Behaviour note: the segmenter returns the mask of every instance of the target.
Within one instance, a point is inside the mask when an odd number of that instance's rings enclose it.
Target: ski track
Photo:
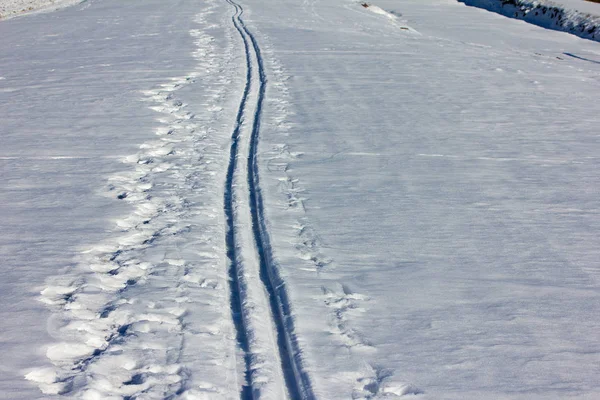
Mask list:
[[[204,196],[215,188],[204,182],[207,176],[217,176],[219,164],[201,160],[204,152],[221,158],[217,144],[205,143],[200,150],[198,144],[214,132],[213,126],[224,109],[215,105],[207,107],[208,116],[202,119],[187,110],[187,105],[176,95],[178,91],[223,70],[212,37],[200,29],[189,31],[198,48],[192,56],[199,61],[196,70],[184,76],[171,78],[157,88],[143,92],[143,99],[160,117],[155,139],[142,144],[139,152],[126,158],[125,163],[134,166],[134,170],[112,175],[101,194],[129,203],[135,209],[130,215],[116,221],[116,232],[113,237],[82,252],[68,273],[49,281],[40,298],[53,312],[49,324],[50,330],[60,341],[47,347],[46,354],[53,366],[33,369],[25,376],[48,395],[58,394],[87,399],[106,398],[173,398],[183,395],[230,399],[232,386],[238,387],[242,399],[317,399],[296,330],[293,310],[286,284],[271,245],[260,185],[258,153],[263,105],[266,101],[267,81],[264,62],[258,42],[242,19],[243,7],[231,0],[225,0],[236,10],[231,20],[243,43],[246,79],[232,131],[223,195],[226,255],[229,260],[227,285],[222,274],[208,272],[220,268],[217,233],[209,229],[194,238],[194,245],[201,248],[190,258],[186,243],[196,227],[190,220],[200,214],[217,224],[221,217],[215,208],[198,206],[194,196]],[[191,329],[185,318],[196,291],[216,301],[229,301],[238,349],[235,355],[239,377],[226,376],[223,382],[194,382],[183,359],[187,335],[228,336],[227,326],[214,326]],[[309,271],[321,274],[333,261],[324,254],[320,240],[305,215],[303,190],[287,171],[287,161],[299,157],[284,144],[275,146],[267,168],[280,169],[286,175],[280,182],[290,210],[301,211],[297,217],[298,257],[312,265]],[[319,299],[331,313],[329,330],[348,351],[374,351],[368,339],[348,325],[347,314],[366,311],[359,304],[369,300],[340,282],[322,285]],[[377,397],[383,379],[392,375],[371,365],[356,373],[356,386],[352,395],[353,399]],[[216,7],[213,1],[207,10],[196,16],[196,23],[203,24]],[[216,89],[207,104],[218,104],[224,95]],[[286,91],[283,82],[274,82],[277,89]],[[232,372],[236,366],[222,365],[223,370]],[[230,81],[221,75],[219,83],[226,85]],[[281,110],[280,124],[284,120],[285,110]]]
[[[251,79],[250,58],[247,43],[244,39],[246,70],[246,81],[236,118],[235,127],[232,134],[230,152],[224,194],[224,208],[227,227],[226,240],[227,256],[229,260],[230,294],[230,306],[235,329],[237,343],[243,353],[244,363],[244,377],[245,381],[241,389],[241,399],[252,399],[252,377],[250,373],[252,369],[248,339],[242,314],[243,304],[245,300],[243,288],[240,284],[245,284],[244,277],[239,275],[240,268],[237,262],[237,254],[235,228],[233,190],[235,169],[237,160],[241,126],[243,121],[244,110],[250,90]],[[235,15],[230,18],[236,29],[240,33],[237,20],[242,10],[235,6]]]
[[[245,332],[238,332],[239,346],[246,351],[247,380],[253,398],[273,398],[310,399],[315,398],[309,376],[305,368],[301,351],[295,332],[293,315],[286,286],[273,259],[260,189],[257,156],[261,118],[267,83],[260,47],[254,36],[246,26],[242,18],[243,8],[231,0],[226,1],[236,9],[232,21],[242,40],[246,59],[246,83],[232,136],[230,163],[225,191],[225,212],[229,230],[227,236],[228,254],[231,261],[232,297],[240,302],[239,306],[231,304],[234,321],[239,318],[237,314],[241,311],[241,321],[236,321],[235,326]],[[264,321],[267,316],[272,322],[270,331],[264,327]],[[247,390],[242,389],[242,398],[248,396]]]
[[[185,393],[191,398],[208,395],[212,398],[229,398],[228,385],[235,377],[223,376],[223,382],[190,382],[190,373],[182,361],[187,334],[215,337],[227,347],[228,326],[197,326],[184,319],[192,303],[204,303],[228,297],[221,282],[225,282],[214,237],[220,236],[209,227],[218,224],[220,216],[207,200],[196,200],[195,196],[205,196],[216,188],[209,177],[218,176],[218,168],[205,155],[220,157],[218,145],[208,140],[222,107],[210,106],[203,118],[197,118],[178,97],[176,92],[214,74],[220,75],[216,83],[224,86],[229,82],[221,73],[227,60],[217,52],[212,38],[203,28],[189,31],[197,48],[193,55],[198,62],[196,69],[185,76],[171,78],[157,88],[143,92],[143,101],[150,103],[150,108],[158,113],[160,126],[156,130],[157,139],[141,144],[139,153],[130,156],[123,162],[133,165],[134,169],[111,176],[103,194],[129,203],[134,209],[130,215],[116,221],[116,234],[105,242],[96,244],[79,255],[77,262],[65,275],[53,278],[41,293],[41,299],[53,312],[48,325],[51,333],[61,341],[48,346],[46,354],[53,366],[32,369],[25,378],[36,383],[45,395],[60,394],[82,399],[120,398],[169,399]],[[196,15],[195,22],[209,28],[217,25],[207,25],[207,17],[215,11],[216,5],[212,1],[204,11]],[[190,233],[198,227],[193,221],[199,216],[210,225],[196,230],[193,250],[189,249]],[[207,94],[209,104],[218,104],[223,98],[218,88]],[[225,374],[234,368],[222,365]]]

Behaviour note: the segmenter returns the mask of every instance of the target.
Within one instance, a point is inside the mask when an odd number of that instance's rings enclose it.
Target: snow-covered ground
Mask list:
[[[190,385],[185,393],[222,391],[228,397],[229,386],[237,387],[236,369],[223,240],[222,187],[229,137],[221,133],[227,130],[236,104],[227,100],[238,95],[243,79],[241,55],[233,52],[229,19],[232,7],[223,2],[167,3],[160,1],[103,2],[98,1],[47,14],[9,20],[0,24],[0,77],[2,234],[0,241],[3,278],[1,282],[2,358],[0,377],[0,398],[17,399],[49,398],[55,392],[69,392],[73,397],[123,395],[144,391],[150,396],[162,396]],[[202,370],[202,375],[187,376],[194,368]],[[179,318],[185,313],[185,330]],[[221,72],[227,68],[231,81]]]
[[[380,1],[375,5],[400,18],[394,19],[349,3],[336,4],[307,2],[294,7],[273,2],[253,8],[252,21],[270,43],[284,74],[288,115],[285,125],[275,124],[282,112],[274,106],[282,102],[273,94],[273,124],[263,132],[263,139],[274,144],[263,165],[266,171],[280,170],[278,180],[271,180],[269,212],[276,245],[286,271],[301,334],[312,359],[309,367],[322,398],[347,398],[352,386],[357,397],[382,396],[388,393],[421,393],[430,399],[533,399],[596,398],[600,395],[595,372],[600,338],[593,315],[598,312],[598,223],[597,124],[600,48],[594,43],[446,1],[403,1]]]
[[[363,399],[388,398],[453,399],[598,399],[600,395],[596,371],[600,362],[600,287],[598,93],[600,82],[600,44],[560,32],[547,30],[448,0],[379,0],[367,7],[353,1],[284,0],[208,1],[89,0],[72,8],[0,22],[0,255],[3,278],[0,282],[0,399],[84,398],[195,399]]]

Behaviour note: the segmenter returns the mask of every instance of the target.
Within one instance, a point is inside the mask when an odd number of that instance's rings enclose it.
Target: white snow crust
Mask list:
[[[166,2],[158,0],[92,0],[50,13],[39,13],[0,22],[0,272],[0,398],[5,399],[328,399],[535,400],[600,398],[597,370],[600,361],[600,240],[598,102],[600,83],[600,44],[447,0],[378,0],[366,5],[351,0],[219,0]]]

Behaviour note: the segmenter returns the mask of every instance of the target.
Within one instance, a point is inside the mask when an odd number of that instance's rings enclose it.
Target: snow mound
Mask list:
[[[591,40],[600,41],[600,16],[589,13],[582,12],[572,8],[549,1],[531,0],[457,0],[469,6],[482,8],[505,16],[522,20],[549,29],[567,32]]]
[[[407,25],[405,21],[403,21],[399,18],[402,15],[393,11],[387,11],[376,5],[370,3],[362,2],[360,4],[363,8],[376,14],[381,15],[388,18],[392,23],[398,25],[401,30],[407,31],[413,33],[418,33],[417,31]]]

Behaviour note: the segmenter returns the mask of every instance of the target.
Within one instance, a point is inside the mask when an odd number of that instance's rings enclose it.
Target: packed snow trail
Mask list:
[[[224,198],[225,202],[225,213],[228,227],[226,238],[230,268],[232,299],[232,314],[238,334],[238,341],[245,354],[246,375],[253,398],[274,398],[307,399],[314,398],[308,377],[302,366],[300,353],[294,333],[294,324],[291,318],[285,283],[279,278],[277,266],[273,265],[268,234],[263,215],[263,207],[259,184],[259,173],[256,159],[260,130],[261,117],[267,82],[259,45],[242,20],[243,7],[231,0],[227,0],[235,9],[236,14],[232,17],[232,21],[243,42],[246,64],[246,81],[233,132]],[[256,271],[269,299],[260,299],[261,291],[256,289]],[[272,320],[274,332],[262,332],[261,324],[265,319]],[[278,362],[281,366],[282,383],[277,382],[278,374],[267,370],[277,366],[269,365]],[[267,300],[268,308],[249,307],[250,304],[263,303]],[[248,243],[248,228],[252,228],[252,243]],[[248,397],[247,388],[241,396]],[[281,386],[285,386],[285,393],[281,393]],[[246,182],[241,181],[245,171]],[[269,351],[278,353],[275,358]],[[242,163],[245,158],[248,164]]]

